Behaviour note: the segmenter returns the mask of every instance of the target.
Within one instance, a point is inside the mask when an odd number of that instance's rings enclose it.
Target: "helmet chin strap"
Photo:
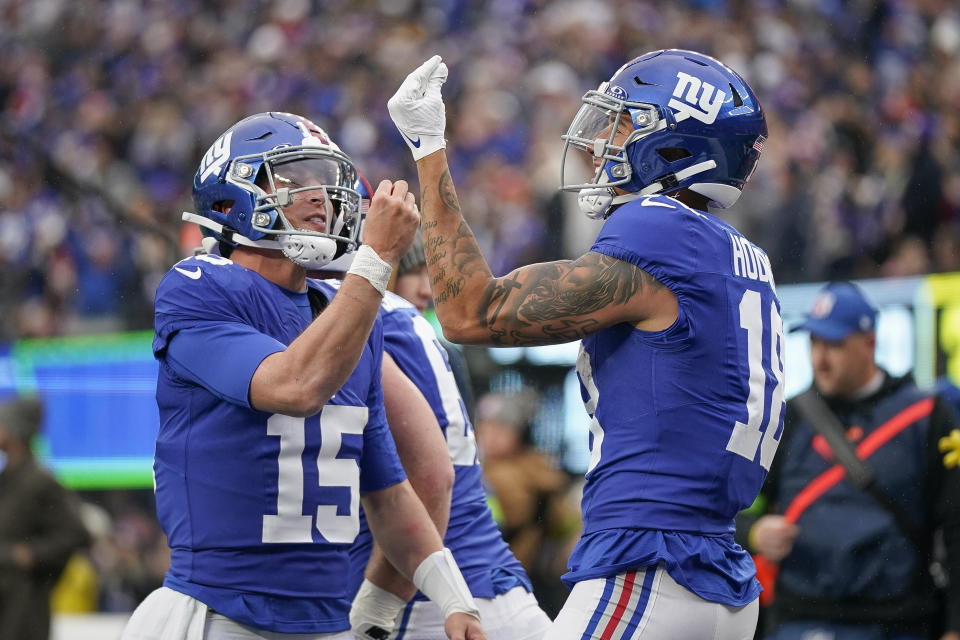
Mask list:
[[[215,237],[209,236],[204,236],[201,241],[201,244],[204,252],[208,254],[212,254],[216,248],[219,242]]]
[[[641,195],[650,195],[658,193],[664,190],[675,186],[680,182],[696,174],[714,169],[717,165],[715,161],[711,159],[691,166],[676,172],[672,174],[668,174],[662,177],[656,182],[649,184],[638,192]]]
[[[318,269],[324,266],[332,260],[336,254],[337,248],[337,242],[331,238],[288,232],[279,234],[281,240],[252,240],[237,233],[232,233],[230,241],[243,246],[281,251],[286,257],[296,264],[309,270]],[[195,223],[218,234],[223,235],[225,230],[224,226],[208,218],[189,212],[182,212],[182,220]]]
[[[617,195],[613,188],[605,185],[608,181],[607,172],[603,173],[596,187],[583,189],[578,192],[578,206],[583,213],[593,219],[604,219],[609,213],[611,208],[644,196],[656,194],[675,186],[681,181],[699,173],[711,170],[717,166],[713,159],[690,166],[675,173],[661,177],[657,182],[649,184],[638,192]]]

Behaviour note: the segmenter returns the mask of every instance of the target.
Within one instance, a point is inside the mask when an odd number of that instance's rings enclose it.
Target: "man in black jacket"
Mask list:
[[[857,488],[835,456],[826,439],[801,410],[797,399],[788,401],[783,440],[761,495],[768,501],[769,513],[755,520],[743,518],[739,527],[752,552],[779,566],[768,620],[777,640],[960,640],[960,472],[949,453],[957,419],[946,402],[917,388],[910,377],[894,378],[874,362],[876,312],[855,284],[837,281],[823,289],[801,328],[810,331],[814,390],[839,421],[856,455],[873,471],[873,488]],[[945,568],[953,574],[952,584],[939,594],[931,567],[935,535],[942,535]]]
[[[78,514],[73,498],[33,456],[29,444],[42,422],[42,404],[38,399],[24,397],[0,404],[0,451],[3,464],[0,470],[0,637],[4,640],[46,640],[50,631],[50,600],[51,590],[71,555],[89,542],[89,535]]]

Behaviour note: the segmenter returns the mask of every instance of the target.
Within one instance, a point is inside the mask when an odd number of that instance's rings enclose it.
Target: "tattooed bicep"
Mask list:
[[[508,325],[531,337],[535,335],[545,338],[563,336],[569,339],[575,339],[597,328],[596,313],[602,310],[625,304],[645,289],[662,288],[662,284],[647,272],[627,262],[594,252],[589,252],[577,260],[538,264],[522,268],[505,277],[494,280],[488,288],[480,309],[481,323],[489,329],[505,329]],[[509,342],[516,342],[518,336]]]
[[[645,287],[657,286],[661,284],[647,272],[630,263],[595,252],[589,252],[573,263],[573,276],[583,280],[585,287],[593,292],[596,297],[608,304],[623,304]]]

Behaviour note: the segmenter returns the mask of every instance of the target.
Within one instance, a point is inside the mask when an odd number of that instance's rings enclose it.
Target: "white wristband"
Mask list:
[[[444,548],[427,556],[416,569],[412,580],[419,590],[439,607],[445,619],[454,612],[461,612],[476,617],[479,621],[480,616],[478,608],[460,571],[455,562],[449,549]]]
[[[390,264],[382,260],[375,250],[368,245],[361,245],[356,252],[353,262],[347,273],[357,275],[368,280],[373,287],[382,295],[384,294],[392,273],[392,268]]]
[[[362,638],[375,637],[373,631],[380,629],[387,633],[391,632],[398,616],[407,603],[396,595],[379,587],[365,578],[354,599],[350,611],[350,618],[351,626],[357,636]]]

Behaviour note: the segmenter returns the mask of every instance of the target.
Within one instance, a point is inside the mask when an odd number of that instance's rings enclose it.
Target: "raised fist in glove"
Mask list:
[[[409,74],[397,91],[388,102],[388,112],[410,149],[415,161],[447,146],[444,138],[445,124],[445,108],[441,94],[441,88],[449,73],[440,55],[435,55]]]

